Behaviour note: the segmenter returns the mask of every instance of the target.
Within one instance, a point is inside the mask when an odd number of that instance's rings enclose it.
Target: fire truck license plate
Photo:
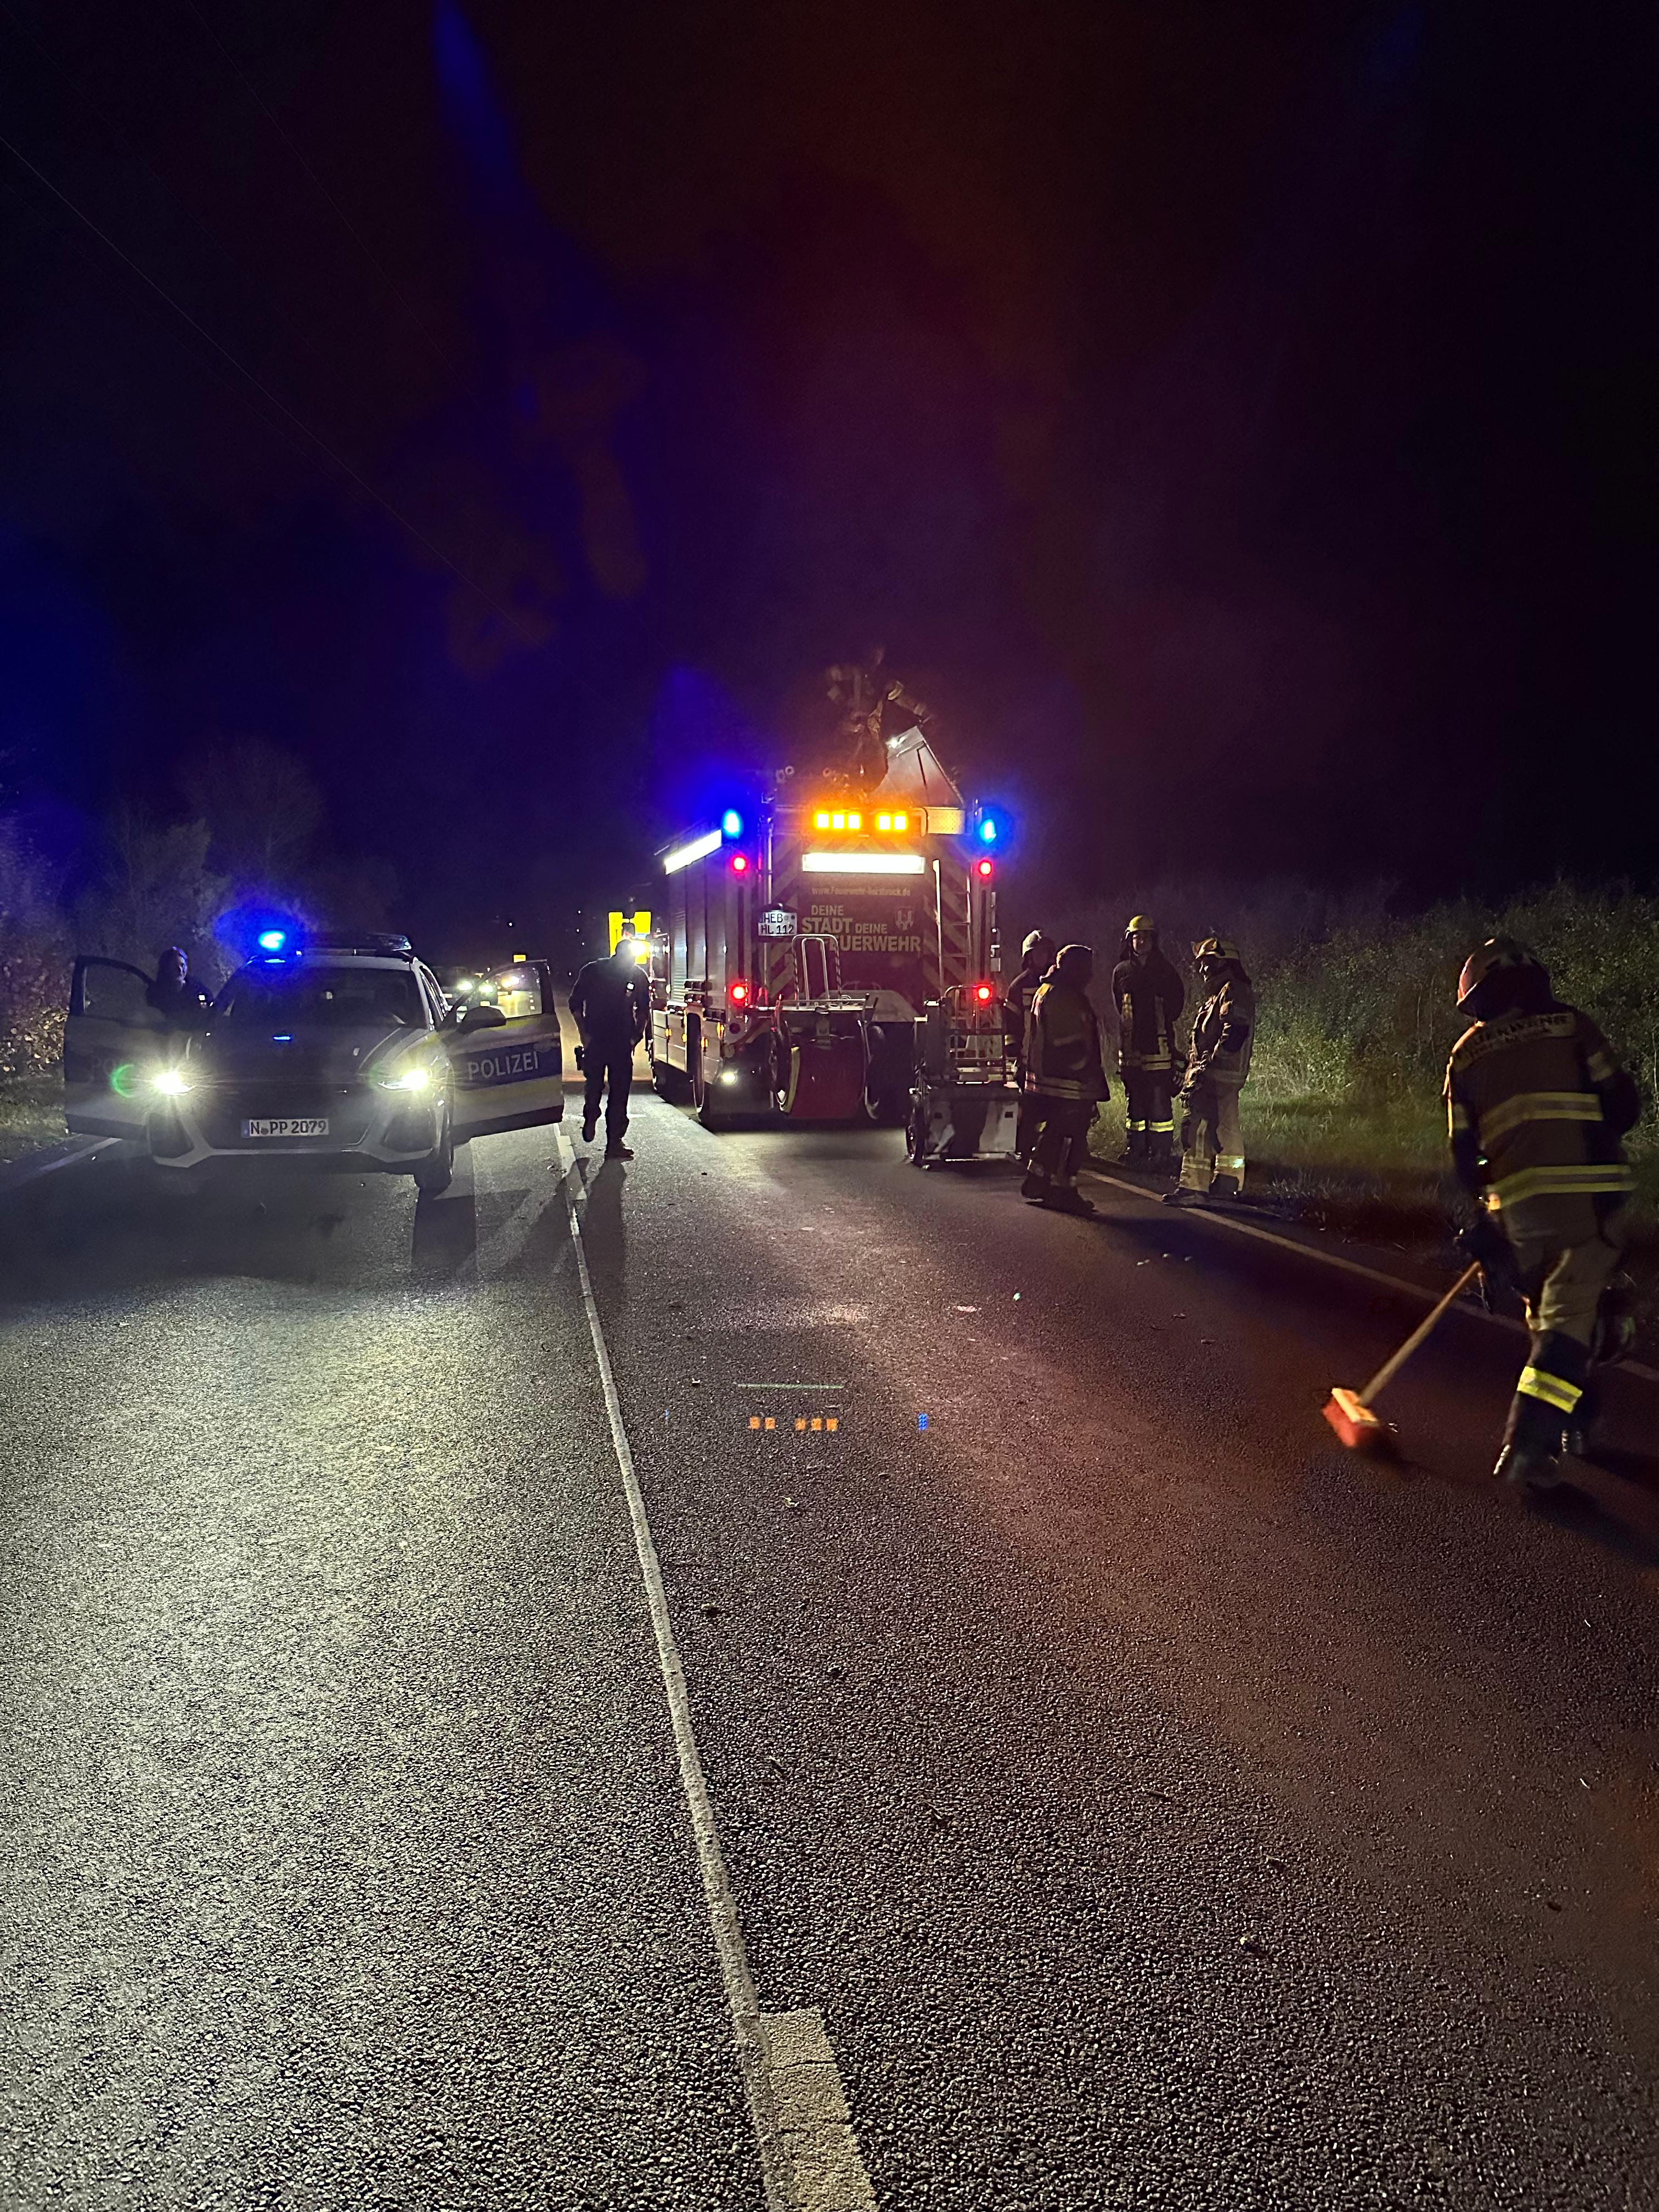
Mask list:
[[[246,1120],[241,1124],[244,1138],[308,1138],[325,1136],[329,1133],[329,1121],[325,1117],[284,1117]]]

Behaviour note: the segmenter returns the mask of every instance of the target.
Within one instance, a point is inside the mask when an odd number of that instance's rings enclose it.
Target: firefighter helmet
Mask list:
[[[1035,951],[1046,952],[1048,962],[1052,963],[1055,951],[1054,940],[1045,933],[1039,930],[1034,930],[1028,934],[1022,945],[1022,959],[1029,959]]]
[[[1491,1018],[1527,1001],[1549,997],[1549,973],[1528,946],[1512,937],[1497,936],[1486,940],[1467,959],[1459,979],[1457,1010],[1475,1021]]]
[[[1194,947],[1194,958],[1199,965],[1207,962],[1239,963],[1241,957],[1239,948],[1232,941],[1216,936],[1210,936]]]
[[[1091,946],[1079,943],[1072,943],[1062,948],[1056,959],[1055,969],[1060,977],[1080,988],[1085,988],[1092,975],[1094,955]]]
[[[1158,931],[1157,924],[1151,917],[1143,914],[1131,916],[1126,926],[1126,933],[1132,936],[1135,934],[1145,934],[1156,937]]]

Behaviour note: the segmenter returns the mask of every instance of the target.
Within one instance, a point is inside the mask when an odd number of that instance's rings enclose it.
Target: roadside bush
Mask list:
[[[179,944],[204,972],[214,968],[213,921],[226,896],[228,884],[207,866],[210,832],[202,821],[161,824],[134,809],[121,809],[110,819],[97,876],[74,908],[76,951],[114,957],[149,969],[161,947]]]
[[[1235,939],[1259,992],[1260,1018],[1249,1095],[1258,1109],[1316,1106],[1354,1117],[1355,1166],[1364,1165],[1367,1123],[1419,1129],[1425,1166],[1438,1160],[1437,1102],[1447,1056],[1463,1024],[1455,1009],[1457,976],[1470,949],[1499,932],[1521,937],[1549,964],[1558,992],[1596,1018],[1641,1085],[1650,1108],[1631,1143],[1638,1155],[1659,1151],[1659,1128],[1653,1109],[1659,1079],[1659,900],[1622,887],[1595,889],[1563,880],[1490,908],[1462,899],[1408,914],[1392,909],[1389,885],[1371,884],[1331,893],[1291,881],[1172,883],[1142,888],[1047,923],[1096,945],[1098,1003],[1110,1010],[1107,981],[1129,913],[1147,910],[1159,923],[1164,950],[1189,976],[1191,945],[1212,932]]]
[[[69,948],[57,900],[58,885],[14,823],[0,820],[0,1076],[18,1078],[54,1069],[61,1058],[64,1014],[69,974]]]

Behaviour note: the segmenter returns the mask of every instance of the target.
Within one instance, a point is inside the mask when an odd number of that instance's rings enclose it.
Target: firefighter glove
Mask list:
[[[1492,1307],[1494,1292],[1515,1287],[1514,1255],[1507,1239],[1492,1214],[1483,1209],[1457,1235],[1455,1243],[1467,1258],[1477,1263],[1481,1271],[1481,1294],[1489,1311]]]

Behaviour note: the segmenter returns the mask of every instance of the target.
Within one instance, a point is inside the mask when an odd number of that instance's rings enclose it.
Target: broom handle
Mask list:
[[[1360,1403],[1369,1406],[1433,1330],[1451,1304],[1480,1273],[1479,1262],[1473,1263],[1443,1297],[1430,1313],[1358,1395]]]

